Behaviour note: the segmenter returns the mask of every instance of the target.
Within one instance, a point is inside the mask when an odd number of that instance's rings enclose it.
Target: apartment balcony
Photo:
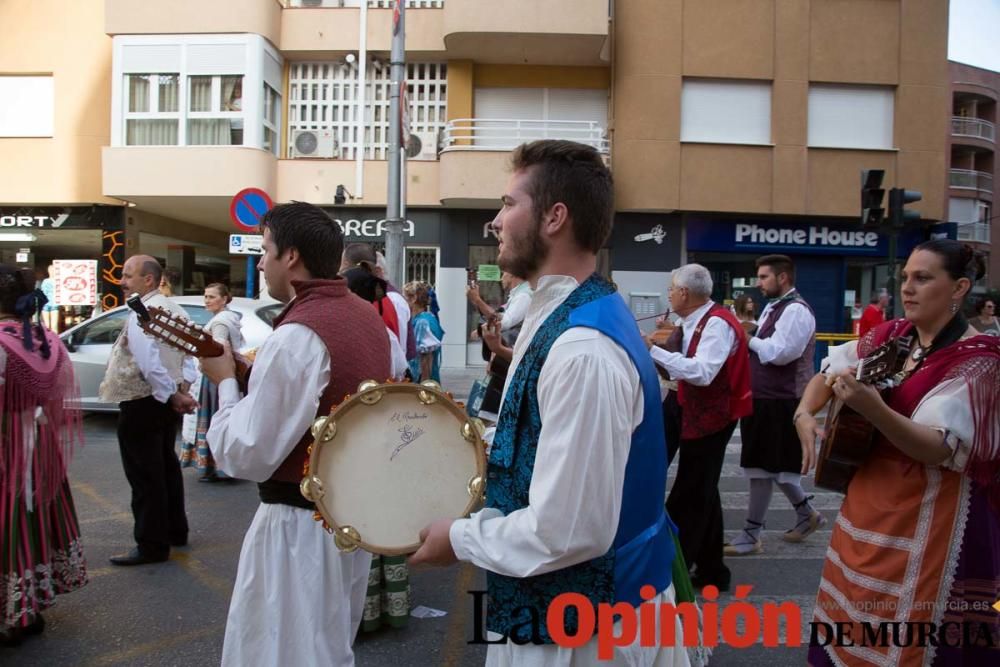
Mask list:
[[[105,0],[105,32],[110,35],[246,33],[262,35],[275,45],[279,43],[282,15],[282,4],[277,0],[215,0],[208,2],[201,0]]]
[[[988,121],[980,119],[964,117],[952,117],[952,137],[967,137],[979,139],[994,143],[996,133],[994,124]]]
[[[609,35],[608,0],[447,0],[444,7],[444,39],[449,59],[468,59],[483,63],[590,66],[606,65],[610,58],[607,52]]]
[[[973,222],[971,223],[959,223],[957,227],[957,239],[963,241],[990,244],[991,240],[991,227],[989,222]]]
[[[539,139],[562,139],[575,141],[592,146],[604,155],[608,155],[608,142],[603,129],[598,123],[588,121],[532,120],[474,118],[452,120],[445,125],[440,160],[440,202],[447,206],[481,208],[491,208],[496,206],[505,187],[509,171],[509,153],[520,144]]]
[[[950,177],[949,184],[952,189],[977,191],[981,193],[992,194],[993,190],[993,177],[990,173],[972,170],[962,169],[950,169]]]
[[[181,219],[230,232],[234,227],[229,217],[229,207],[232,197],[244,187],[257,187],[273,194],[275,190],[277,158],[269,151],[243,146],[128,146],[103,148],[103,190],[105,195],[131,202],[144,209],[170,218]]]
[[[323,59],[360,49],[362,25],[361,7],[364,0],[283,0],[285,8],[282,12],[279,44],[283,55],[294,59],[317,58]],[[443,57],[445,48],[443,37],[443,14],[444,0],[406,0],[406,50],[409,58],[420,57]],[[367,0],[364,29],[367,51],[386,52],[391,51],[392,0]]]

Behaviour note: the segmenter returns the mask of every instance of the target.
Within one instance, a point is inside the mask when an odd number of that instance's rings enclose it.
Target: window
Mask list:
[[[92,322],[76,330],[72,336],[72,344],[78,346],[83,345],[112,344],[116,341],[120,334],[130,311],[126,307],[99,317]]]
[[[282,56],[260,35],[200,35],[140,35],[118,36],[113,39],[113,85],[112,146],[250,146],[274,152],[280,116],[282,73]]]
[[[808,146],[821,147],[855,149],[893,149],[894,90],[890,88],[873,86],[854,86],[815,84],[810,86],[808,101]]]
[[[604,140],[608,117],[608,91],[603,89],[515,88],[483,88],[475,88],[474,98],[475,118],[471,131],[475,145],[503,150],[511,150],[521,143],[538,139],[565,139],[591,145],[600,150],[606,149]]]
[[[52,76],[0,76],[0,137],[52,137],[54,122],[54,86]]]
[[[178,74],[131,74],[126,76],[125,92],[126,96],[126,112],[125,116],[127,145],[177,145],[178,139],[179,108],[178,103]]]
[[[189,76],[187,145],[243,145],[243,97],[242,93],[243,79],[242,75]]]
[[[682,88],[681,113],[681,141],[735,144],[771,144],[771,87],[769,83],[748,81],[685,79]]]
[[[315,155],[352,160],[361,146],[367,159],[385,160],[388,154],[390,68],[387,63],[374,60],[366,67],[365,128],[359,128],[357,63],[333,62],[292,63],[289,77],[289,146],[294,146],[294,138],[300,130],[316,130],[332,133],[336,149],[332,155]],[[410,132],[438,134],[446,122],[446,91],[447,67],[445,63],[407,63],[408,98],[410,105]],[[364,136],[359,136],[359,129],[364,129]]]
[[[262,132],[263,142],[263,148],[279,156],[280,147],[278,138],[279,134],[281,97],[270,85],[264,84],[263,99],[263,128]]]

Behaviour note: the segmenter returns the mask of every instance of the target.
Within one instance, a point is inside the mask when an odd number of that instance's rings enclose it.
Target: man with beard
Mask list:
[[[814,373],[813,367],[815,320],[812,310],[795,288],[795,270],[791,259],[783,255],[766,255],[756,260],[758,283],[763,295],[772,300],[761,313],[754,338],[749,340],[753,414],[742,419],[740,427],[742,440],[741,465],[750,485],[748,514],[743,531],[724,549],[727,556],[738,556],[760,553],[764,550],[760,536],[775,483],[796,510],[797,524],[781,536],[787,542],[800,542],[826,523],[826,519],[813,508],[801,486],[802,452],[794,424],[793,415],[804,390]]]
[[[675,602],[672,569],[675,556],[674,527],[665,512],[666,454],[656,372],[632,315],[608,281],[596,274],[597,254],[611,233],[614,206],[611,176],[596,149],[571,142],[545,140],[520,146],[512,155],[513,169],[494,226],[498,234],[500,268],[528,281],[535,290],[517,341],[489,459],[486,508],[467,519],[435,521],[421,532],[423,543],[410,562],[447,565],[463,559],[487,570],[489,647],[487,661],[490,665],[599,665],[596,639],[574,649],[555,645],[546,622],[548,606],[561,593],[583,594],[591,604],[624,603],[635,606],[648,599],[657,604]],[[632,644],[618,648],[618,656],[631,664],[688,664],[683,648],[640,646],[638,637]],[[562,631],[571,637],[587,631],[572,612],[563,615]],[[684,634],[677,625],[678,645]]]

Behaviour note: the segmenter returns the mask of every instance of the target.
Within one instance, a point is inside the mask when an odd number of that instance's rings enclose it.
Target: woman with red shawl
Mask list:
[[[54,604],[56,595],[78,589],[88,582],[78,525],[66,473],[73,446],[80,441],[80,411],[72,404],[76,394],[72,365],[59,338],[32,320],[47,301],[43,293],[34,289],[34,277],[26,272],[0,264],[0,644],[17,645],[25,635],[41,633],[45,624],[40,612]]]
[[[901,299],[906,317],[881,324],[856,343],[845,345],[830,354],[830,367],[810,382],[794,417],[803,446],[803,474],[816,461],[815,438],[821,432],[813,416],[833,394],[870,421],[877,430],[873,451],[851,479],[827,552],[814,614],[820,643],[809,648],[810,665],[905,665],[1000,664],[1000,615],[992,608],[1000,593],[1000,340],[976,332],[962,315],[962,305],[974,281],[983,276],[983,259],[969,247],[952,240],[933,240],[916,247],[902,271]],[[852,367],[883,343],[902,341],[907,360],[884,392],[855,381]],[[851,642],[827,636],[839,622],[851,631]]]

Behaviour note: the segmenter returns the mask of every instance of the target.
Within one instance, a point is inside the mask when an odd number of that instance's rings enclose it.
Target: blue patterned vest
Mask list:
[[[585,595],[593,604],[625,601],[637,607],[641,602],[639,588],[650,583],[658,593],[670,586],[675,549],[671,531],[677,531],[664,510],[667,465],[659,386],[654,366],[629,310],[609,283],[595,273],[568,296],[537,330],[511,381],[499,417],[489,461],[486,505],[507,514],[527,506],[541,423],[537,394],[538,379],[545,360],[555,340],[570,327],[596,328],[625,349],[639,373],[643,390],[643,421],[633,434],[626,467],[620,519],[613,545],[604,556],[556,571],[527,578],[512,578],[488,572],[488,605],[487,628],[526,644],[531,639],[531,608],[537,611],[542,642],[553,643],[544,624],[549,603],[561,593],[573,592]],[[574,636],[578,621],[575,609],[570,608],[565,615],[565,631]]]

